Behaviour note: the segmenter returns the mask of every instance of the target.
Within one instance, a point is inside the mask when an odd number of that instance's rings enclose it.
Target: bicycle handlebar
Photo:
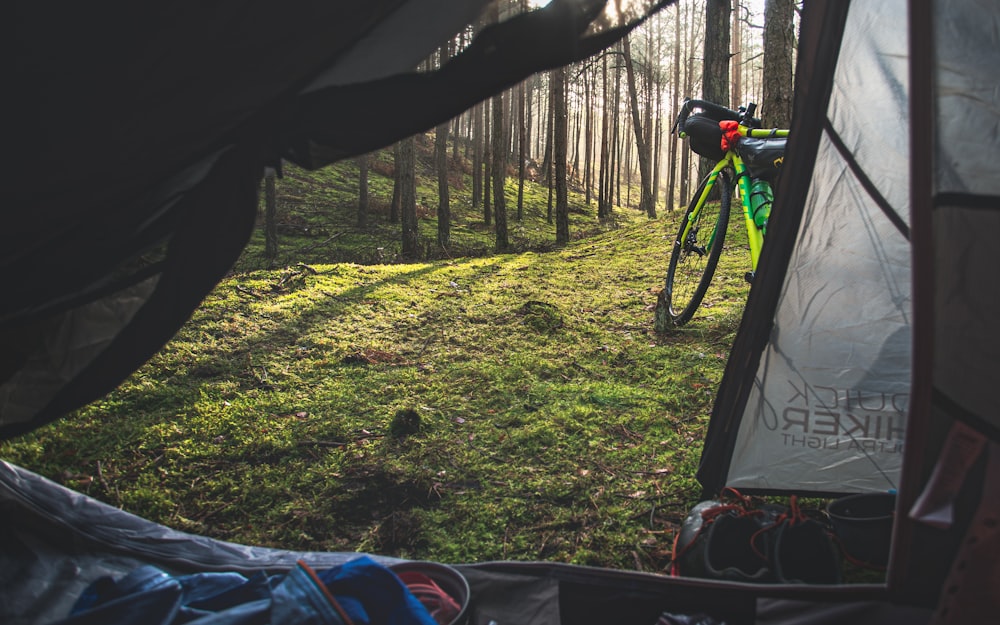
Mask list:
[[[672,132],[677,131],[683,135],[685,122],[694,109],[701,109],[707,112],[714,118],[722,120],[731,119],[750,127],[761,127],[761,120],[753,117],[757,104],[751,103],[737,111],[733,110],[718,104],[703,100],[685,98]]]

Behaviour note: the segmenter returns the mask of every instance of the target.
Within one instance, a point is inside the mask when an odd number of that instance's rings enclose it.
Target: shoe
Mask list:
[[[773,581],[773,573],[768,567],[767,553],[755,548],[754,537],[763,529],[773,524],[779,513],[761,509],[753,509],[750,500],[733,489],[726,489],[726,493],[731,493],[737,499],[733,504],[717,500],[709,500],[698,503],[689,513],[675,539],[671,575],[751,582]]]
[[[773,581],[774,575],[769,566],[766,552],[762,554],[754,548],[753,538],[761,528],[758,515],[744,514],[731,511],[716,517],[709,527],[705,540],[704,561],[707,577],[732,581],[751,582],[764,582]]]
[[[771,559],[777,580],[781,583],[838,584],[841,580],[841,566],[837,551],[826,529],[819,523],[810,519],[794,524],[787,522],[778,528],[774,545],[774,552]]]
[[[724,507],[728,509],[729,505],[717,500],[706,500],[695,505],[689,512],[675,538],[672,556],[671,574],[675,576],[698,577],[707,577],[707,571],[704,560],[705,538],[707,534],[707,527],[718,513],[713,511]]]
[[[841,580],[841,564],[839,554],[830,532],[824,525],[806,516],[798,506],[797,497],[793,495],[787,512],[778,516],[771,525],[764,528],[753,538],[752,543],[759,548],[764,544],[770,569],[774,572],[775,580],[779,583],[800,584],[838,584]]]

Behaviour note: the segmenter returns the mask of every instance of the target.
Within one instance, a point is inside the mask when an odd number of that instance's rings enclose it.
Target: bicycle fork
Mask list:
[[[698,208],[687,215],[687,225],[679,242],[682,246],[682,250],[687,253],[693,252],[702,257],[706,256],[709,250],[713,247],[717,232],[717,224],[712,224],[712,232],[707,242],[703,245],[697,245],[697,235],[701,226],[694,223],[700,223],[700,213],[706,202],[709,195],[714,188],[717,179],[726,164],[721,162],[710,173],[696,204]]]

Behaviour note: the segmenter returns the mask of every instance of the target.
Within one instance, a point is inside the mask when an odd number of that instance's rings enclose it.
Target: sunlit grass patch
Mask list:
[[[694,476],[711,406],[746,297],[745,249],[727,250],[706,301],[688,327],[662,337],[652,331],[652,308],[666,267],[665,234],[676,228],[669,219],[648,221],[642,216],[557,249],[399,264],[337,263],[322,255],[298,258],[278,269],[240,272],[221,282],[172,341],[114,392],[62,421],[0,447],[3,457],[109,503],[174,527],[239,542],[308,550],[357,550],[453,562],[544,559],[625,568],[664,569],[673,532],[700,491]],[[527,232],[545,216],[535,205],[532,219],[518,226]],[[349,184],[331,172],[331,190]]]

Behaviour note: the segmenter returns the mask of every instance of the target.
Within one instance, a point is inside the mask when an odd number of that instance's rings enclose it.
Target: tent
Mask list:
[[[793,135],[758,273],[715,406],[698,475],[709,497],[727,485],[764,492],[899,492],[887,584],[829,586],[743,584],[539,562],[458,564],[472,586],[473,623],[654,623],[662,612],[708,614],[727,623],[990,622],[999,608],[1000,411],[994,394],[1000,345],[996,239],[1000,232],[996,72],[1000,55],[996,12],[974,0],[894,0],[882,3],[807,0],[798,52]],[[383,0],[331,3],[300,1],[280,3],[193,3],[18,6],[12,10],[13,80],[11,206],[0,241],[5,290],[0,305],[0,434],[7,439],[51,421],[107,393],[164,344],[229,268],[250,235],[262,170],[285,159],[312,168],[379,147],[440,122],[532,73],[581,59],[611,44],[661,4],[562,0],[484,29],[464,53],[436,72],[409,71],[444,39],[476,20],[486,2],[466,0]],[[60,619],[89,582],[151,564],[176,572],[288,570],[301,558],[321,567],[344,562],[357,554],[293,552],[227,543],[178,532],[107,506],[12,464],[0,465],[0,621],[42,624]]]

